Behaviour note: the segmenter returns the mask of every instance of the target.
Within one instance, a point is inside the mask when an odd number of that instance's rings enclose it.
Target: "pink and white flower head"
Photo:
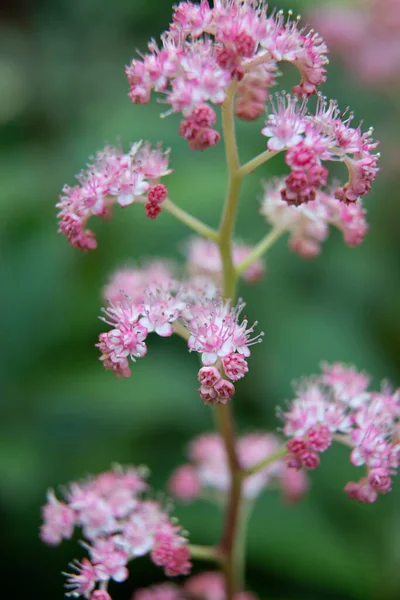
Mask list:
[[[44,523],[41,530],[42,541],[52,544],[59,543],[63,537],[70,538],[75,527],[80,528],[84,540],[82,544],[88,552],[90,559],[84,558],[80,563],[76,561],[71,564],[73,573],[67,575],[67,588],[69,595],[80,596],[92,600],[109,600],[106,587],[109,581],[123,582],[128,578],[127,564],[136,557],[149,553],[154,563],[163,567],[168,576],[186,574],[190,571],[189,550],[181,529],[160,504],[146,498],[150,488],[142,477],[145,471],[131,467],[124,469],[118,467],[111,471],[89,478],[84,481],[70,484],[66,493],[66,503],[59,502],[55,497],[53,492],[49,492],[48,502],[43,508]]]
[[[215,242],[196,236],[191,236],[187,241],[185,249],[187,256],[187,270],[192,277],[205,276],[210,278],[220,285],[222,281],[222,266],[219,248]],[[243,273],[244,280],[249,283],[254,283],[259,281],[263,276],[265,269],[262,259],[256,259]],[[234,243],[232,251],[234,265],[237,266],[247,257],[252,250],[252,247],[244,244]]]
[[[265,101],[278,73],[279,61],[289,61],[299,68],[302,82],[292,89],[300,96],[315,94],[318,86],[325,81],[326,45],[316,33],[299,28],[299,19],[285,18],[282,12],[274,13],[268,16],[264,1],[245,2],[226,0],[215,2],[213,7],[205,0],[198,4],[185,1],[175,6],[172,21],[167,31],[162,34],[158,46],[153,40],[149,43],[147,52],[125,68],[130,87],[129,96],[133,103],[141,104],[149,102],[153,91],[162,94],[163,102],[171,107],[169,112],[181,112],[185,120],[181,123],[180,132],[192,149],[203,150],[218,143],[220,135],[213,127],[215,121],[214,112],[211,105],[222,105],[231,86],[237,86],[236,114],[242,119],[253,120],[262,114]]]
[[[120,147],[108,146],[102,151],[97,154],[93,162],[88,164],[87,168],[77,176],[79,185],[72,188],[65,186],[57,206],[59,210],[59,231],[68,239],[72,246],[85,250],[96,248],[96,241],[93,233],[85,228],[90,216],[98,216],[104,219],[110,218],[113,205],[118,204],[124,208],[134,202],[145,202],[158,205],[166,198],[167,190],[160,182],[161,178],[172,172],[168,167],[168,152],[163,152],[159,145],[153,150],[149,144],[138,143],[133,145],[126,155]],[[157,202],[153,201],[157,196]]]
[[[189,349],[200,353],[203,365],[208,366],[215,365],[218,359],[222,359],[236,352],[247,358],[250,356],[250,346],[261,341],[263,332],[253,337],[255,323],[249,328],[247,318],[239,323],[240,315],[245,305],[240,303],[232,309],[230,302],[215,301],[211,303],[205,302],[195,317],[186,323],[190,336],[188,343]]]
[[[289,233],[289,248],[304,258],[312,258],[320,253],[322,244],[327,238],[329,234],[329,225],[333,225],[342,232],[345,243],[352,247],[361,244],[368,229],[366,218],[366,212],[362,205],[360,200],[350,205],[345,204],[329,194],[317,192],[314,200],[298,206],[290,206],[281,198],[281,191],[284,185],[283,180],[276,180],[271,184],[265,185],[261,213],[270,225]]]
[[[176,469],[171,477],[169,487],[174,496],[186,502],[190,501],[202,496],[209,498],[211,493],[224,497],[228,493],[230,486],[230,476],[225,447],[222,438],[217,434],[203,434],[193,439],[189,447],[189,456],[190,462]],[[307,488],[307,480],[303,475],[295,481],[288,476],[288,468],[284,460],[280,459],[261,469],[256,473],[247,477],[244,482],[243,494],[249,500],[253,500],[265,489],[276,484],[283,490],[285,496],[292,501],[301,497]],[[236,451],[242,469],[249,469],[256,465],[276,452],[280,445],[279,439],[272,434],[255,433],[238,437]]]
[[[363,133],[360,127],[352,126],[353,114],[342,115],[335,101],[327,102],[325,98],[319,97],[315,113],[308,113],[305,99],[300,104],[297,98],[288,96],[279,96],[276,105],[272,104],[272,113],[267,117],[266,126],[261,132],[269,138],[267,145],[268,149],[274,152],[286,150],[285,160],[291,171],[281,190],[281,197],[290,205],[298,205],[315,200],[317,192],[327,186],[329,172],[323,163],[327,161],[341,161],[346,165],[350,179],[343,185],[336,188],[334,196],[345,203],[352,203],[368,193],[379,170],[377,166],[379,155],[373,152],[379,144],[372,139],[372,130]]]
[[[110,298],[102,320],[111,327],[110,331],[100,334],[98,346],[101,352],[101,359],[105,368],[113,371],[117,377],[130,377],[129,359],[133,362],[147,354],[146,340],[149,333],[154,332],[162,337],[170,337],[177,329],[187,337],[189,350],[201,353],[204,367],[199,374],[200,396],[208,404],[225,403],[234,395],[235,389],[232,382],[242,378],[248,371],[247,359],[250,355],[250,346],[261,341],[262,333],[252,337],[256,323],[249,328],[247,319],[239,321],[244,304],[232,308],[230,303],[222,301],[219,291],[210,279],[197,276],[180,282],[172,278],[171,273],[165,264],[154,262],[143,268],[119,271],[112,277],[104,292]],[[211,383],[201,375],[207,367],[212,367],[218,377]]]
[[[353,368],[337,363],[331,365],[324,363],[322,375],[305,380],[295,388],[296,395],[287,412],[282,413],[284,423],[283,432],[289,439],[287,446],[289,452],[288,463],[291,467],[313,469],[319,465],[319,453],[326,451],[334,439],[352,448],[349,461],[355,466],[364,466],[368,474],[357,483],[351,482],[344,488],[350,498],[355,498],[363,502],[374,502],[380,494],[387,493],[391,488],[392,478],[399,466],[399,449],[400,389],[394,392],[385,384],[379,392],[368,391],[369,377]]]

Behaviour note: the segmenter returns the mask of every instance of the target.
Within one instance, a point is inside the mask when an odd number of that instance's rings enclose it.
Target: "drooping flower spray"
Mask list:
[[[369,191],[378,170],[378,156],[371,129],[363,130],[350,112],[341,113],[335,101],[324,98],[317,89],[326,80],[327,48],[319,34],[301,26],[298,18],[271,10],[259,0],[215,0],[213,7],[205,0],[197,4],[185,1],[174,7],[172,21],[158,43],[151,41],[146,52],[126,67],[131,102],[144,105],[157,93],[165,107],[164,114],[180,113],[179,134],[193,151],[202,151],[224,141],[227,167],[227,190],[217,231],[199,220],[169,198],[170,151],[138,141],[127,150],[108,146],[79,174],[76,186],[64,188],[59,203],[59,229],[74,248],[95,250],[96,238],[87,225],[91,217],[111,218],[117,206],[142,213],[138,218],[160,218],[166,210],[195,233],[186,244],[187,263],[184,270],[160,258],[116,271],[103,290],[105,304],[101,317],[106,327],[97,344],[103,366],[119,377],[130,377],[134,362],[146,356],[149,333],[165,337],[179,335],[198,359],[193,358],[193,381],[201,400],[215,411],[218,432],[199,435],[190,445],[187,462],[172,472],[168,492],[185,503],[204,497],[223,504],[225,513],[221,536],[206,546],[196,545],[170,514],[170,505],[153,499],[143,468],[121,466],[68,487],[61,502],[51,490],[43,510],[42,540],[56,545],[79,526],[88,558],[73,564],[67,578],[68,594],[94,600],[110,600],[109,583],[127,580],[127,563],[145,554],[170,577],[189,574],[193,560],[211,560],[220,570],[189,579],[183,586],[165,584],[136,592],[135,600],[252,598],[244,590],[244,541],[239,534],[245,505],[265,490],[279,487],[286,502],[296,502],[309,488],[307,472],[318,467],[321,455],[336,441],[351,448],[351,464],[365,467],[365,475],[345,487],[349,497],[370,503],[389,491],[400,460],[400,395],[386,385],[378,392],[367,391],[369,377],[348,366],[322,364],[322,375],[300,381],[293,401],[282,415],[282,435],[263,431],[237,436],[232,411],[233,402],[240,402],[240,379],[250,376],[251,354],[262,340],[262,327],[243,316],[244,303],[235,297],[239,278],[254,284],[265,274],[263,257],[278,239],[288,233],[290,249],[306,259],[318,255],[332,225],[340,230],[348,247],[360,245],[368,230],[362,199]],[[234,239],[238,203],[243,179],[277,155],[282,153],[289,172],[282,178],[265,183],[260,212],[270,226],[264,238],[250,246]],[[266,150],[243,165],[240,160],[235,131],[235,118],[250,121],[263,117],[259,133],[266,138]],[[271,91],[277,84],[281,61],[292,63],[301,74],[291,93]],[[342,162],[349,172],[347,182],[330,181],[329,163]],[[216,111],[221,111],[222,131],[216,130]],[[317,93],[316,109],[310,110],[308,99]]]

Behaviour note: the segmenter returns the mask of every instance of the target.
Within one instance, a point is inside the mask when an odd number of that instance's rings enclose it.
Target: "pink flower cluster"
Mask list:
[[[169,484],[169,489],[174,496],[185,501],[191,501],[199,497],[225,496],[230,487],[230,475],[225,447],[222,438],[217,434],[203,434],[193,439],[188,450],[189,462],[177,468],[172,475]],[[290,468],[282,458],[274,462],[246,478],[244,482],[243,491],[244,497],[253,501],[265,488],[279,486],[288,502],[294,502],[303,496],[308,488],[308,481],[303,471]],[[250,469],[276,452],[280,446],[280,441],[274,434],[254,433],[237,438],[237,454],[242,469]]]
[[[374,502],[379,495],[391,491],[392,478],[400,465],[400,390],[393,391],[385,383],[379,392],[368,391],[369,377],[351,367],[346,367],[340,363],[322,364],[322,375],[305,380],[296,388],[296,396],[287,412],[283,413],[284,426],[283,433],[290,438],[287,447],[290,454],[286,463],[291,467],[313,469],[319,465],[319,454],[327,450],[333,440],[338,441],[351,448],[350,461],[354,466],[364,466],[366,473],[359,481],[347,483],[345,490],[350,497],[366,503]]]
[[[345,203],[355,202],[358,198],[367,194],[379,170],[377,166],[379,155],[373,153],[379,144],[372,139],[372,130],[362,133],[360,126],[352,127],[353,115],[343,116],[339,110],[336,101],[327,102],[323,97],[319,97],[315,114],[308,113],[306,100],[283,94],[277,95],[276,102],[271,102],[272,112],[268,117],[262,133],[269,138],[267,146],[270,151],[275,152],[286,150],[285,159],[291,170],[281,191],[282,198],[289,204],[297,205],[314,200],[318,189],[326,187],[329,172],[322,163],[326,161],[341,161],[346,165],[349,176],[348,182],[336,188],[334,196]]]
[[[341,230],[345,243],[352,248],[361,244],[368,230],[368,225],[366,219],[366,213],[360,198],[357,202],[346,204],[329,194],[321,191],[316,192],[315,199],[299,206],[288,205],[281,197],[281,192],[285,184],[283,180],[276,180],[271,184],[265,185],[261,213],[273,227],[289,232],[289,247],[304,258],[312,258],[320,253],[322,242],[326,240],[329,234],[329,224]]]
[[[148,53],[142,56],[142,60],[135,59],[126,69],[130,90],[129,95],[132,101],[139,104],[148,103],[153,91],[163,94],[163,101],[171,107],[169,112],[181,112],[184,117],[180,132],[189,142],[190,148],[202,150],[217,143],[219,135],[212,127],[215,122],[215,114],[208,103],[219,105],[224,101],[229,87],[233,84],[237,86],[236,115],[242,119],[253,120],[262,114],[269,88],[274,84],[278,63],[285,60],[292,63],[300,70],[301,82],[292,89],[299,96],[314,94],[318,86],[325,81],[326,45],[317,33],[300,28],[298,19],[285,18],[281,11],[268,15],[264,1],[219,0],[211,7],[207,0],[202,0],[199,5],[185,0],[176,6],[169,29],[162,34],[159,47],[153,40],[148,44]]]
[[[246,319],[240,322],[240,314],[245,304],[232,308],[230,303],[222,300],[214,283],[204,278],[197,278],[180,281],[175,280],[165,264],[157,263],[149,265],[142,270],[134,269],[117,272],[104,291],[110,304],[104,311],[103,320],[113,328],[109,332],[100,334],[98,346],[102,354],[101,359],[106,369],[111,369],[119,377],[129,377],[131,373],[128,358],[134,361],[147,353],[146,338],[153,331],[162,337],[169,337],[178,329],[188,341],[188,350],[200,352],[204,368],[199,370],[200,396],[208,403],[226,402],[234,393],[234,385],[221,376],[224,371],[226,378],[235,381],[244,376],[248,369],[246,358],[250,357],[250,346],[261,341],[262,334],[253,336],[254,326],[249,327]]]
[[[192,576],[186,580],[182,586],[171,583],[162,583],[146,588],[139,589],[132,595],[132,600],[226,600],[226,594],[222,573],[214,571],[208,571]],[[240,592],[235,595],[235,600],[257,600],[255,596],[248,592]]]
[[[205,276],[213,279],[216,283],[221,284],[222,280],[222,266],[219,248],[215,242],[196,236],[191,236],[185,247],[187,258],[187,270],[192,277]],[[243,273],[244,280],[249,283],[256,283],[262,278],[265,268],[262,259],[256,259]],[[234,265],[237,266],[247,257],[252,250],[252,247],[244,244],[234,243],[232,251]]]
[[[127,563],[136,557],[150,553],[152,561],[157,565],[163,567],[167,576],[175,576],[188,573],[191,567],[189,551],[186,538],[182,534],[182,530],[159,503],[146,497],[150,490],[143,478],[141,470],[131,467],[126,469],[117,468],[81,482],[70,484],[66,492],[66,502],[59,501],[55,496],[53,491],[49,491],[47,503],[43,508],[43,525],[41,529],[41,537],[44,542],[53,545],[59,544],[62,540],[71,538],[75,527],[80,527],[84,540],[83,545],[88,552],[90,559],[84,558],[81,562],[75,561],[71,566],[74,572],[67,575],[66,585],[70,595],[76,597],[80,596],[92,600],[109,600],[107,586],[110,580],[121,582],[128,578]]]
[[[120,147],[107,146],[104,150],[98,153],[94,161],[77,176],[78,184],[73,187],[65,186],[57,206],[59,210],[59,230],[73,246],[83,250],[95,249],[97,244],[94,233],[86,228],[87,222],[92,215],[107,219],[111,217],[113,204],[118,204],[124,208],[134,202],[145,202],[145,213],[150,218],[155,218],[161,210],[161,204],[168,195],[167,189],[159,180],[172,172],[168,166],[168,152],[163,152],[159,146],[152,150],[151,145],[140,142],[131,146],[128,153],[124,154]]]
[[[400,75],[400,40],[399,36],[400,20],[400,0],[365,0],[361,3],[344,4],[327,4],[316,7],[310,15],[310,20],[317,26],[328,42],[332,51],[338,54],[349,67],[354,75],[370,85],[382,86],[388,83],[399,81]]]

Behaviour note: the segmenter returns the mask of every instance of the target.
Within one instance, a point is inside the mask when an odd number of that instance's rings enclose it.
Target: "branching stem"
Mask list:
[[[168,198],[162,203],[162,208],[166,210],[171,214],[190,228],[202,236],[214,241],[218,241],[218,232],[202,222],[202,221],[194,217],[175,204]]]
[[[264,255],[280,237],[284,234],[286,230],[282,228],[275,227],[259,242],[240,264],[236,268],[236,274],[240,275],[256,260]]]

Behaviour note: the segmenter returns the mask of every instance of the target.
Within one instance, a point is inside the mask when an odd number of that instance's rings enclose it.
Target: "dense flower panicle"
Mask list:
[[[226,595],[223,577],[221,573],[216,571],[206,571],[188,578],[182,586],[170,583],[165,583],[157,584],[147,588],[142,588],[135,591],[131,600],[226,600]],[[235,600],[256,600],[256,597],[248,592],[240,592],[235,594]]]
[[[323,97],[319,97],[315,114],[307,112],[307,103],[289,95],[277,94],[277,100],[271,103],[272,113],[267,117],[266,126],[261,132],[268,137],[267,148],[275,153],[286,149],[285,160],[291,171],[281,190],[281,196],[290,205],[300,205],[314,200],[318,191],[327,185],[329,171],[322,163],[326,161],[341,161],[346,165],[349,176],[348,182],[336,188],[334,196],[345,203],[351,203],[368,193],[379,170],[377,166],[379,155],[373,152],[379,144],[372,139],[372,130],[362,133],[361,128],[352,126],[353,114],[342,115],[335,101],[328,102]]]
[[[276,180],[271,184],[265,185],[261,213],[272,226],[289,232],[289,247],[304,258],[312,258],[320,253],[322,242],[326,240],[329,234],[329,225],[333,225],[342,232],[345,243],[352,247],[361,244],[368,230],[366,219],[366,212],[360,200],[349,205],[345,204],[329,194],[319,191],[316,195],[314,200],[299,206],[290,206],[281,197],[281,190],[284,185],[283,180]]]
[[[349,461],[355,466],[364,466],[366,474],[360,481],[347,483],[345,490],[351,498],[355,498],[362,502],[374,502],[380,494],[387,493],[391,488],[391,479],[400,465],[400,443],[399,432],[400,410],[400,390],[393,392],[385,383],[379,392],[368,391],[369,378],[366,374],[358,372],[354,367],[348,367],[339,363],[322,365],[322,375],[313,377],[304,381],[295,389],[296,395],[287,412],[283,413],[284,426],[283,432],[289,439],[287,446],[289,452],[288,463],[290,467],[312,469],[319,465],[319,453],[326,451],[334,439],[352,448]]]
[[[400,77],[400,42],[398,34],[400,25],[400,0],[386,0],[382,3],[378,0],[365,0],[360,6],[356,2],[350,6],[345,4],[318,6],[309,15],[311,21],[315,24],[327,41],[331,50],[338,55],[347,65],[355,76],[368,85],[379,86],[397,81]]]
[[[193,439],[189,448],[189,456],[190,462],[178,468],[171,476],[169,488],[173,495],[186,502],[191,501],[204,494],[213,491],[223,496],[229,491],[230,483],[230,473],[224,444],[222,438],[217,434],[203,434]],[[292,477],[284,460],[275,461],[254,474],[245,479],[243,492],[245,497],[250,500],[255,498],[266,488],[271,485],[278,484],[287,499],[293,501],[301,496],[307,488],[307,481],[305,476],[302,472],[298,478]],[[271,434],[254,433],[240,437],[237,441],[237,453],[242,469],[249,469],[270,456],[278,449],[280,444],[278,438]]]
[[[128,578],[127,563],[134,558],[149,553],[154,563],[164,567],[165,573],[170,576],[188,573],[191,565],[187,541],[176,521],[172,522],[168,513],[159,503],[145,498],[149,491],[149,487],[143,478],[144,471],[131,467],[124,470],[119,467],[81,482],[70,484],[65,495],[66,503],[58,501],[52,491],[48,493],[48,502],[43,508],[44,523],[41,529],[41,537],[44,542],[51,544],[59,544],[63,538],[71,538],[75,527],[80,528],[84,539],[83,545],[90,557],[71,564],[73,572],[67,575],[66,587],[70,596],[77,597],[81,596],[91,600],[109,600],[106,587],[110,579],[120,583]]]
[[[191,236],[186,243],[185,247],[187,258],[187,269],[190,275],[195,276],[200,275],[210,277],[218,284],[222,284],[222,263],[219,248],[215,242],[196,236]],[[244,280],[248,283],[256,283],[261,279],[264,273],[265,269],[264,263],[261,259],[257,259],[249,265],[243,274]],[[234,243],[232,251],[234,265],[237,266],[247,257],[252,250],[252,247],[245,244]]]
[[[211,280],[197,275],[182,282],[173,278],[171,267],[164,263],[155,261],[142,268],[125,269],[116,273],[105,288],[104,295],[109,298],[108,307],[104,309],[102,320],[111,327],[110,331],[100,334],[98,343],[104,367],[113,371],[117,377],[130,377],[129,359],[133,362],[147,354],[146,340],[149,333],[154,332],[162,337],[170,337],[177,328],[187,338],[189,350],[199,352],[204,366],[199,372],[200,396],[206,404],[226,403],[236,392],[232,382],[243,378],[248,370],[247,359],[250,355],[250,346],[261,341],[263,334],[253,335],[255,324],[249,327],[247,319],[239,320],[244,306],[241,302],[236,308],[221,299],[220,292]],[[257,273],[257,265],[251,265],[250,273],[253,278]],[[243,246],[239,250],[243,257]]]
[[[83,171],[77,177],[79,184],[72,188],[65,186],[57,206],[59,210],[58,216],[60,220],[59,230],[69,241],[71,245],[82,250],[96,249],[96,242],[93,232],[86,229],[87,222],[91,216],[98,216],[104,219],[110,218],[113,205],[118,204],[124,208],[134,202],[146,202],[146,208],[157,206],[159,212],[161,203],[168,196],[167,188],[159,182],[161,178],[171,173],[168,164],[168,152],[163,152],[159,146],[152,150],[150,144],[138,143],[132,145],[128,153],[124,154],[120,147],[107,146],[103,151],[99,152],[93,162]]]
[[[213,123],[200,124],[196,118],[196,111],[212,110],[210,104],[221,105],[225,99],[229,86],[234,83],[237,87],[236,114],[244,120],[253,120],[262,114],[265,101],[278,73],[277,66],[280,61],[288,61],[298,67],[301,77],[300,84],[293,88],[295,93],[301,96],[314,94],[318,86],[325,81],[325,70],[327,49],[322,39],[312,31],[307,31],[299,26],[299,19],[285,18],[281,11],[267,16],[267,5],[262,1],[247,2],[226,0],[215,2],[213,7],[204,0],[199,4],[183,2],[174,7],[174,13],[169,29],[162,34],[159,46],[152,40],[148,46],[148,52],[125,68],[130,87],[129,96],[133,103],[141,104],[149,102],[153,91],[163,94],[163,101],[170,106],[170,112],[181,112],[185,119],[181,125],[180,134],[187,139],[191,148],[202,150],[217,143],[220,136],[212,127]]]

